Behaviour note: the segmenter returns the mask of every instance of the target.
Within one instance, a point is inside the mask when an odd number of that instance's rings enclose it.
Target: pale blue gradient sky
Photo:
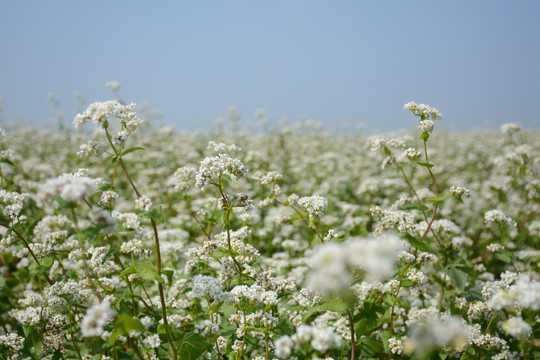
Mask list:
[[[438,108],[445,116],[446,128],[497,127],[504,122],[519,122],[530,127],[540,128],[540,1],[368,1],[258,0],[172,1],[10,1],[0,0],[0,97],[5,99],[4,121],[12,122],[31,119],[39,125],[50,121],[52,105],[44,100],[49,92],[57,93],[69,123],[78,104],[72,92],[81,90],[90,102],[112,99],[114,94],[104,84],[111,79],[121,82],[121,99],[138,103],[145,100],[166,114],[165,122],[182,129],[201,128],[218,116],[226,115],[228,105],[236,105],[245,121],[251,120],[256,109],[265,108],[270,119],[276,122],[285,115],[292,120],[315,119],[332,128],[340,124],[366,124],[368,129],[392,129],[410,127],[414,119],[402,107],[408,101],[424,102]]]

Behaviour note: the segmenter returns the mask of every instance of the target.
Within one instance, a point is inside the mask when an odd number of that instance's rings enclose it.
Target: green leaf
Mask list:
[[[404,210],[415,210],[424,211],[428,210],[428,207],[422,204],[416,203],[408,203],[410,204],[406,204],[401,208]]]
[[[508,251],[499,251],[495,253],[495,256],[500,260],[506,263],[508,263],[512,262],[512,254]]]
[[[426,162],[424,161],[415,161],[418,165],[423,166],[429,168],[431,168],[435,166],[435,164]]]
[[[211,348],[211,345],[200,337],[197,333],[189,333],[185,334],[178,352],[178,359],[193,360],[198,359],[202,353]]]
[[[386,156],[391,156],[391,152],[386,146],[382,147],[384,148],[384,152]]]
[[[436,203],[438,202],[442,202],[451,197],[453,196],[450,194],[446,194],[444,195],[443,195],[429,199],[428,201]]]
[[[144,331],[144,327],[140,320],[131,316],[127,312],[120,315],[115,324],[115,328],[108,340],[109,345],[114,345],[119,335],[127,335],[132,330],[142,332]]]
[[[380,342],[374,339],[370,338],[364,338],[359,340],[361,340],[360,347],[362,357],[363,356],[378,356],[381,352],[383,349],[383,347]]]
[[[40,267],[36,262],[33,262],[28,268],[29,272],[33,275],[36,275],[40,273],[44,273],[49,270],[52,266],[54,262],[54,258],[51,256],[45,256],[47,257],[43,257],[40,261],[41,265]]]
[[[227,249],[220,247],[218,248],[217,248],[213,251],[212,256],[215,258],[227,257],[231,255],[231,252]],[[239,254],[237,252],[233,252],[233,255],[236,256]]]
[[[319,311],[322,307],[319,305],[311,307],[308,311],[304,316],[302,320],[303,324],[304,323],[316,312]]]
[[[154,207],[148,211],[143,213],[142,216],[144,216],[144,217],[156,220],[163,222],[164,221],[164,217],[163,215],[161,206],[156,206]]]
[[[162,284],[164,283],[164,279],[160,276],[156,270],[151,264],[139,262],[135,262],[134,265],[135,270],[140,276],[143,280],[155,280]]]
[[[65,200],[61,197],[59,196],[57,196],[53,199],[55,199],[62,209],[67,209],[71,210],[76,208],[77,204],[72,202],[69,202]]]
[[[129,153],[139,150],[145,150],[144,148],[140,147],[135,147],[128,149],[119,154],[120,157],[124,156]]]
[[[389,329],[385,331],[381,332],[380,336],[383,341],[383,346],[386,354],[387,353],[390,351],[388,341],[390,337],[391,337]]]
[[[454,285],[458,288],[462,290],[464,289],[467,283],[468,275],[464,272],[454,267],[453,267],[448,270],[444,271],[447,273],[451,280]]]
[[[433,251],[428,245],[423,242],[418,241],[416,238],[409,234],[406,234],[406,236],[409,241],[410,245],[419,250],[424,252],[428,252],[433,253]]]
[[[332,300],[334,301],[324,303],[320,305],[320,307],[330,311],[341,313],[345,312],[346,311],[351,307],[348,303],[341,300]]]
[[[132,274],[136,272],[134,264],[133,264],[120,273],[119,277],[124,277]]]
[[[167,270],[162,270],[162,274],[165,274],[168,280],[168,283],[171,284],[172,284],[172,279],[174,274],[174,270],[170,269],[165,269]]]
[[[9,159],[5,158],[1,158],[0,161],[0,163],[4,163],[14,167],[15,166]]]
[[[428,140],[430,135],[428,134],[430,133],[425,132],[421,134],[420,139],[424,141],[427,141]]]

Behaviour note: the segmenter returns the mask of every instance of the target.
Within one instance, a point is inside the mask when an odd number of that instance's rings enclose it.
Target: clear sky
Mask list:
[[[78,104],[72,92],[81,91],[90,102],[109,100],[115,96],[104,84],[111,80],[120,81],[120,97],[127,102],[149,102],[151,107],[165,112],[165,122],[182,129],[202,128],[219,116],[225,115],[230,104],[237,106],[244,121],[252,120],[255,109],[264,108],[273,122],[287,115],[291,120],[314,119],[332,128],[342,124],[353,126],[363,122],[370,129],[392,129],[409,127],[414,119],[403,108],[404,102],[415,101],[432,105],[444,113],[446,128],[467,129],[481,127],[495,128],[505,122],[519,122],[529,127],[540,128],[540,1],[459,0],[445,1],[278,0],[150,1],[0,0],[0,97],[5,100],[4,122],[29,121],[44,125],[52,119],[52,105],[45,100],[48,93],[55,92],[70,123]]]

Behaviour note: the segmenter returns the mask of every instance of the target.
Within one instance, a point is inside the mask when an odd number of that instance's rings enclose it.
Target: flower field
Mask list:
[[[441,113],[428,105],[405,104],[414,130],[368,137],[360,132],[341,134],[329,133],[316,123],[282,124],[273,128],[237,129],[238,114],[233,108],[225,121],[207,132],[180,132],[153,126],[151,119],[137,113],[135,105],[112,101],[91,104],[67,129],[49,130],[5,126],[0,132],[0,359],[229,359],[540,359],[540,132],[520,129],[519,124],[505,124],[500,131],[446,132],[437,129]]]

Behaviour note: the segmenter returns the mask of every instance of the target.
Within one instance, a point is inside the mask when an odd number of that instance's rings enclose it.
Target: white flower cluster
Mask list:
[[[126,123],[126,126],[133,131],[141,124],[141,120],[138,119],[134,111],[135,106],[134,102],[128,105],[123,105],[116,100],[111,100],[104,102],[97,102],[90,104],[85,112],[77,114],[74,120],[74,126],[77,128],[82,127],[88,120],[92,121],[94,125],[99,125],[110,117],[115,117]]]
[[[532,327],[520,317],[511,317],[504,322],[501,326],[504,331],[508,334],[518,339],[524,339],[528,337],[532,331]]]
[[[278,294],[273,291],[267,291],[262,287],[256,283],[250,286],[244,285],[238,285],[234,287],[231,291],[231,295],[233,296],[236,303],[241,304],[244,299],[248,302],[254,304],[263,303],[266,305],[277,305],[277,298]]]
[[[148,197],[144,195],[141,196],[135,200],[135,209],[138,210],[145,212],[149,211],[152,207],[152,202],[149,197]]]
[[[415,222],[414,215],[410,212],[399,210],[388,209],[382,210],[378,205],[370,209],[370,213],[373,218],[377,220],[377,224],[374,230],[374,234],[380,234],[387,230],[394,230],[396,227],[399,232],[405,232],[408,230],[414,230],[416,227]]]
[[[87,144],[84,144],[80,145],[80,149],[77,153],[78,156],[83,157],[100,156],[106,149],[105,145],[99,142],[91,140],[89,140]]]
[[[380,149],[384,147],[400,149],[404,149],[406,146],[405,142],[401,140],[396,138],[392,138],[388,139],[384,137],[380,136],[374,136],[368,139],[368,141],[369,147],[371,151],[375,151]]]
[[[323,216],[326,209],[328,205],[327,201],[322,197],[318,195],[307,197],[303,197],[298,200],[298,204],[304,207],[308,212],[310,219],[314,220],[318,220]]]
[[[419,123],[419,129],[420,129],[422,133],[432,133],[434,128],[434,122],[431,120],[421,120]]]
[[[119,196],[116,192],[111,190],[106,190],[108,191],[104,191],[101,195],[101,198],[98,204],[101,207],[107,208],[111,208],[115,206],[116,203],[119,198]]]
[[[261,184],[266,185],[270,185],[277,182],[282,179],[283,176],[279,173],[275,171],[258,171],[253,174],[252,178],[260,182]]]
[[[102,335],[104,328],[107,324],[108,320],[112,318],[116,313],[110,306],[109,302],[105,301],[94,305],[88,309],[85,315],[82,320],[81,325],[81,332],[84,337],[93,337]]]
[[[495,209],[496,210],[491,210],[485,213],[484,218],[485,223],[488,224],[493,222],[496,221],[503,223],[505,223],[510,226],[516,227],[517,226],[515,221],[509,217],[504,214],[501,210]]]
[[[197,172],[195,168],[188,166],[178,168],[175,172],[173,176],[175,189],[181,192],[187,191],[191,186],[192,180]]]
[[[9,359],[14,359],[18,358],[19,351],[23,348],[24,338],[15,333],[7,333],[9,334],[0,335],[0,347],[4,347],[8,348],[7,351],[10,356]]]
[[[306,344],[317,351],[326,351],[330,349],[342,347],[343,345],[343,341],[342,337],[336,334],[332,328],[321,326],[299,325],[295,334],[291,336],[285,335],[277,339],[274,343],[276,349],[275,354],[280,358],[285,358],[289,357],[294,348],[300,348]]]
[[[413,148],[409,148],[404,151],[404,156],[406,156],[409,160],[413,160],[412,161],[421,159],[422,154],[415,149]]]
[[[38,193],[38,199],[43,200],[50,196],[59,196],[66,201],[71,202],[77,202],[83,200],[85,196],[92,193],[96,186],[95,181],[85,176],[78,177],[76,174],[64,174],[56,178],[49,179],[39,186]]]
[[[394,337],[390,338],[388,340],[390,351],[394,354],[400,355],[401,354],[403,350],[403,346],[402,341]]]
[[[528,276],[521,274],[516,280],[515,284],[506,289],[498,289],[492,297],[487,302],[490,307],[496,310],[505,309],[509,311],[513,311],[516,304],[523,308],[527,308],[535,311],[540,309],[540,282],[533,280]]]
[[[158,334],[154,334],[143,338],[143,340],[142,341],[145,346],[149,348],[158,348],[161,344],[161,342]]]
[[[397,236],[388,234],[383,236],[368,238],[353,238],[341,243],[325,243],[317,248],[315,252],[309,260],[312,270],[309,280],[310,287],[322,293],[338,293],[350,288],[353,272],[360,270],[364,272],[366,279],[371,281],[383,279],[394,271],[394,263],[399,253],[405,246],[404,241]]]
[[[137,231],[141,229],[141,226],[139,218],[136,213],[121,213],[117,211],[113,210],[111,214],[113,218],[122,223],[122,226],[127,229],[133,229]]]
[[[464,196],[466,197],[470,197],[470,190],[465,187],[461,186],[452,186],[450,189],[450,191],[451,195],[459,199]]]
[[[196,176],[196,186],[202,189],[211,181],[217,181],[222,175],[227,174],[239,177],[244,175],[247,173],[247,169],[239,159],[233,158],[226,154],[218,154],[217,156],[207,157],[201,161],[198,172]]]
[[[512,135],[512,134],[520,131],[521,129],[521,125],[516,123],[508,123],[501,125],[500,130],[501,128],[501,132],[506,135]]]
[[[11,192],[1,189],[0,192],[0,200],[4,205],[2,212],[2,214],[12,220],[16,220],[19,216],[22,209],[25,201],[29,198],[29,194],[23,193]]]
[[[218,143],[217,143],[213,141],[209,141],[207,148],[213,150],[214,152],[221,153],[237,151],[238,151],[242,150],[238,146],[234,144],[228,145],[222,142]]]
[[[409,110],[415,115],[420,116],[424,120],[429,120],[427,119],[436,120],[442,118],[442,114],[436,109],[424,104],[417,104],[414,102],[409,102],[404,105],[404,109]]]
[[[448,347],[454,350],[460,351],[464,349],[469,342],[469,338],[471,335],[471,331],[462,318],[458,317],[441,317],[437,316],[424,319],[412,325],[408,338],[404,341],[404,353],[410,353],[415,352],[419,357],[423,358],[432,350],[438,348]]]
[[[121,87],[120,83],[117,81],[110,81],[106,83],[106,87],[107,87],[113,90],[114,91],[119,91]]]
[[[139,239],[135,238],[125,242],[123,242],[120,248],[120,252],[125,253],[125,254],[132,253],[135,255],[140,255],[145,251],[144,247],[144,243]]]
[[[229,303],[233,300],[231,293],[224,291],[223,284],[221,280],[208,276],[198,275],[193,278],[192,283],[192,296],[201,300],[206,299],[213,301]]]

